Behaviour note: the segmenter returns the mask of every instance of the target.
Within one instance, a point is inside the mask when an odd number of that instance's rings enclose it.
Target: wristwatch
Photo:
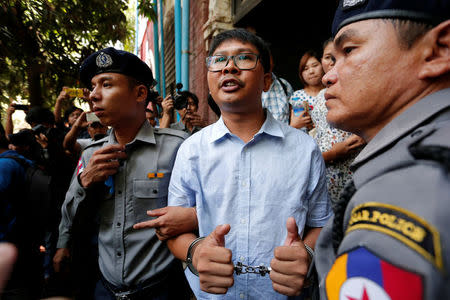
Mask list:
[[[198,272],[193,265],[192,256],[192,251],[195,245],[204,239],[206,237],[198,237],[191,243],[188,249],[186,259],[187,266],[192,273],[197,276],[198,276]]]

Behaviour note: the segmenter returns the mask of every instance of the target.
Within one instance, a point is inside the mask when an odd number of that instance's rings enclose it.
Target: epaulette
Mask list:
[[[154,133],[157,134],[163,134],[175,136],[183,139],[183,140],[189,137],[190,135],[187,133],[183,131],[169,128],[154,128]]]
[[[87,146],[86,147],[83,151],[94,146],[97,146],[102,144],[108,141],[108,135],[104,137],[103,138],[96,141],[94,141]]]
[[[415,159],[428,160],[432,160],[437,162],[444,166],[450,172],[450,126],[446,126],[437,129],[424,136],[413,143],[409,145],[408,149],[411,154]]]

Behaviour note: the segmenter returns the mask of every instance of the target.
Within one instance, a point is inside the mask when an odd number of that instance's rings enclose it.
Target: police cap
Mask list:
[[[144,84],[150,89],[155,83],[151,70],[146,63],[145,63],[135,55],[126,51],[118,50],[112,47],[110,47],[91,54],[88,58],[84,60],[80,68],[80,80],[87,86],[91,86],[91,79],[95,76],[102,73],[118,73],[129,76]]]
[[[427,24],[436,25],[450,18],[450,0],[340,0],[334,19],[332,27],[332,34],[334,37],[341,28],[351,23],[367,19],[382,18],[404,19],[427,23]]]

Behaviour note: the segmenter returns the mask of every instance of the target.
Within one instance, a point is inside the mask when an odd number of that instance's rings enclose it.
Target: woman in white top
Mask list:
[[[312,119],[304,109],[304,104],[306,100],[309,105],[309,110],[312,115],[316,101],[316,97],[324,87],[321,80],[324,74],[324,72],[320,61],[320,57],[313,51],[308,51],[300,58],[299,69],[299,78],[304,87],[303,89],[294,92],[289,101],[291,106],[290,125],[296,128],[307,131],[311,130],[314,126]]]

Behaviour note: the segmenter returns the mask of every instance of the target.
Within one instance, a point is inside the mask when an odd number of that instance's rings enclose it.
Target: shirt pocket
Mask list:
[[[168,184],[168,180],[164,178],[148,180],[134,180],[133,185],[133,206],[135,222],[136,223],[152,219],[152,218],[148,216],[146,212],[150,210],[167,206]]]

